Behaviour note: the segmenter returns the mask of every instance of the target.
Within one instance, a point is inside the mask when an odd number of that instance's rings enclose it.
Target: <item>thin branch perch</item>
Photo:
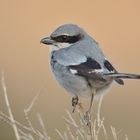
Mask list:
[[[8,112],[10,120],[11,120],[12,126],[17,140],[20,140],[20,136],[17,128],[13,114],[11,109],[8,97],[6,86],[4,76],[4,72],[2,72],[2,76],[1,80],[2,86],[4,93],[5,102],[7,107]]]

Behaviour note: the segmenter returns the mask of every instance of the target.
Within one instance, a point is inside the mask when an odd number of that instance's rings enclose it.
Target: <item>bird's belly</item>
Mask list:
[[[80,76],[74,75],[63,69],[59,70],[61,71],[55,71],[54,74],[56,78],[56,79],[61,86],[73,96],[80,96],[87,97],[91,97],[92,94],[94,89],[96,89],[96,95],[103,95],[101,94],[110,87],[111,82],[107,84],[106,84],[102,82],[101,84],[101,81],[95,82],[93,82],[94,80],[89,81],[85,78]]]
[[[73,96],[81,96],[90,97],[92,93],[90,88],[87,86],[89,86],[86,81],[83,77],[81,77],[74,75],[71,73],[69,71],[66,67],[63,66],[58,64],[58,63],[53,64],[55,65],[51,65],[51,67],[56,79],[61,86],[69,93]]]
[[[59,79],[56,75],[56,78],[60,85],[73,96],[79,96],[90,97],[92,93],[92,92],[88,84],[84,78],[83,77],[79,77],[72,75],[68,75],[64,74],[66,75],[61,75],[61,76]]]

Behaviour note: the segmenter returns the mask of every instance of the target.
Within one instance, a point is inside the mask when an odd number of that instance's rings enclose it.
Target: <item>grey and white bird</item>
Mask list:
[[[80,27],[74,24],[66,24],[59,27],[48,37],[42,38],[41,43],[49,45],[51,45],[51,59],[50,61],[51,67],[56,79],[63,88],[67,91],[73,96],[72,101],[72,105],[75,110],[75,108],[78,102],[78,97],[81,96],[86,97],[90,97],[91,99],[89,110],[91,110],[91,108],[94,96],[100,95],[104,95],[104,94],[111,86],[113,82],[114,81],[120,85],[124,85],[124,81],[121,79],[140,79],[140,75],[134,74],[123,73],[119,73],[108,60],[105,56],[100,48],[98,43]]]

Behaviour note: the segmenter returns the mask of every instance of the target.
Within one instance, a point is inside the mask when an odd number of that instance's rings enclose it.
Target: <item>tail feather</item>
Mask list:
[[[122,79],[116,78],[115,81],[120,85],[124,85],[124,81]]]
[[[140,79],[140,75],[136,74],[122,73],[108,73],[104,75],[107,75],[116,79],[122,78],[123,79]]]

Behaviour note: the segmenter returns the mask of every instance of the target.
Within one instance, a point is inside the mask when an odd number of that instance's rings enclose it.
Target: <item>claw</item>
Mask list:
[[[77,103],[78,105],[78,99],[79,101],[78,96],[76,96],[72,98],[72,106],[73,108],[72,112],[74,113],[76,108]]]
[[[85,113],[83,117],[83,121],[85,125],[89,126],[91,122],[91,115],[89,111],[85,112]]]

